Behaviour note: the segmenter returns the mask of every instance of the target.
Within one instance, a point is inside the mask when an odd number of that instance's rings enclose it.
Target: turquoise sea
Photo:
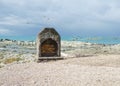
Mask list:
[[[96,37],[78,37],[68,38],[64,39],[67,40],[72,41],[70,40],[77,41],[88,42],[92,43],[101,44],[120,44],[120,37],[109,37],[97,36],[98,37],[94,36]]]
[[[96,37],[61,37],[61,40],[68,41],[78,41],[87,42],[101,44],[120,44],[120,37],[105,37],[100,36]],[[9,39],[14,40],[27,41],[35,41],[36,40],[36,36],[0,36],[0,39]]]

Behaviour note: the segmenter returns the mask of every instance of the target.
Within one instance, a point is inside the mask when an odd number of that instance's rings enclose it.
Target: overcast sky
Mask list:
[[[44,27],[53,27],[63,36],[73,36],[78,35],[78,36],[82,35],[87,36],[120,36],[120,0],[0,0],[0,36],[36,36],[37,33]]]

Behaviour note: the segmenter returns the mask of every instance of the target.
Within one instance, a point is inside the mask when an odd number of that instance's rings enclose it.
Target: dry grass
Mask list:
[[[0,59],[3,59],[4,57],[4,53],[2,52],[0,52]]]
[[[0,67],[1,68],[2,68],[1,64]]]
[[[23,59],[18,57],[16,58],[12,57],[14,58],[7,58],[4,60],[4,64],[7,64],[20,61],[20,60],[24,60]]]

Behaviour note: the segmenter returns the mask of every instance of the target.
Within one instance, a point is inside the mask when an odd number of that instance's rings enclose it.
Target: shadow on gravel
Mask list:
[[[39,63],[50,62],[61,61],[59,60],[64,60],[66,58],[56,58],[48,59],[50,58],[46,59],[40,59],[36,62]]]

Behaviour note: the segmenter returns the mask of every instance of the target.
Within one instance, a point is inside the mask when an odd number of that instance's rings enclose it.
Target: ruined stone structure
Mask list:
[[[60,36],[57,31],[53,28],[45,28],[38,34],[37,41],[37,54],[38,60],[44,57],[47,58],[54,57],[52,58],[59,57],[60,57],[60,47],[61,49],[60,40]]]

